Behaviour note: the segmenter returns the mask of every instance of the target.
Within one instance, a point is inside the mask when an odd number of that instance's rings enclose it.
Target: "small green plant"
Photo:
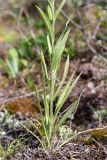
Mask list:
[[[46,48],[47,45],[46,40],[46,39],[45,35],[40,35],[35,38],[31,37],[31,36],[26,39],[22,39],[19,44],[18,51],[20,58],[24,58],[29,60],[30,59],[35,59],[33,58],[37,57],[38,53],[37,55],[37,48],[38,46],[42,46],[42,47],[46,53],[47,46]]]
[[[77,134],[75,130],[75,132],[70,128],[67,126],[61,126],[59,129],[59,134],[62,141],[62,142],[68,140],[68,139],[76,134]]]
[[[24,59],[19,59],[19,56],[17,50],[15,48],[11,48],[9,51],[8,57],[5,61],[1,59],[0,60],[0,65],[5,71],[9,76],[9,77],[14,78],[16,78],[20,70],[20,68],[21,64],[25,66],[27,66],[27,61]]]
[[[23,147],[21,146],[24,146],[24,142],[23,139],[15,139],[17,140],[13,140],[12,142],[8,142],[10,143],[4,148],[0,143],[0,160],[6,160],[4,159],[9,158],[19,150]]]
[[[6,131],[2,128],[5,128],[5,126],[9,126],[8,127],[10,130],[12,129],[16,129],[15,128],[19,127],[20,123],[19,125],[18,119],[17,121],[12,114],[11,116],[8,111],[5,109],[1,112],[0,113],[0,137],[6,134]]]
[[[59,114],[63,105],[76,84],[80,76],[80,74],[75,80],[74,78],[75,72],[72,74],[68,82],[65,84],[68,71],[69,67],[69,56],[68,56],[65,64],[64,73],[61,81],[59,85],[58,86],[56,82],[57,78],[57,74],[60,66],[60,63],[63,51],[64,51],[66,42],[70,31],[67,27],[68,21],[67,23],[64,30],[58,39],[56,41],[55,30],[55,23],[61,10],[61,9],[64,5],[66,1],[67,0],[62,0],[62,1],[58,8],[55,11],[55,0],[49,0],[48,3],[47,14],[44,13],[38,6],[37,8],[45,22],[48,31],[47,36],[47,43],[50,61],[51,66],[49,72],[48,71],[48,70],[42,50],[40,51],[41,61],[42,77],[43,75],[42,81],[43,79],[43,96],[44,110],[40,103],[40,99],[39,92],[36,85],[35,89],[36,91],[36,96],[38,100],[38,104],[40,111],[41,114],[40,119],[36,120],[38,124],[33,123],[31,120],[27,119],[30,124],[38,131],[39,135],[40,136],[35,135],[29,128],[22,124],[25,129],[38,139],[44,149],[46,149],[50,150],[54,148],[54,141],[57,136],[58,132],[59,129],[69,116],[75,112],[77,108],[79,100],[77,100],[67,108],[67,109],[61,117],[60,116]],[[45,88],[48,87],[48,90]],[[53,103],[56,102],[56,105]]]
[[[102,110],[97,110],[97,111],[92,108],[93,113],[93,117],[96,121],[97,119],[97,121],[100,127],[101,125],[102,127],[103,120],[107,115],[107,108],[101,109]]]
[[[26,38],[28,39],[22,39],[19,44],[18,51],[20,57],[23,58],[27,59],[34,58],[36,54],[33,52],[33,49],[35,45],[35,39],[31,37]]]

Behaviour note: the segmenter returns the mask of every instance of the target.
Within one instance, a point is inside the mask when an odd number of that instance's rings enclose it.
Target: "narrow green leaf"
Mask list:
[[[48,3],[52,10],[53,7],[53,3],[52,0],[48,0]]]
[[[66,112],[62,117],[56,126],[55,130],[56,132],[59,128],[66,120],[73,112],[75,112],[77,108],[79,103],[78,104],[78,100],[76,101],[72,104],[71,104],[69,108]]]
[[[56,106],[56,105],[55,114],[54,114],[54,123],[55,122],[60,110],[62,107],[64,103],[65,102],[69,95],[67,94],[68,93],[70,94],[71,88],[70,85],[73,86],[71,84],[73,82],[73,78],[74,78],[75,72],[71,76],[68,82],[64,88],[62,94],[60,96]],[[70,91],[69,91],[70,90]],[[69,91],[69,92],[68,92]]]
[[[47,37],[47,41],[49,53],[51,56],[52,52],[52,49],[51,42],[48,34]]]
[[[58,101],[56,106],[58,106],[55,108],[59,108],[57,107],[60,106],[62,104],[62,100],[63,101],[66,94],[70,88],[71,84],[75,82],[73,82],[74,80],[75,71],[74,71],[71,76],[69,80],[65,86],[62,93],[61,94]]]
[[[12,67],[14,71],[15,75],[17,75],[19,71],[19,59],[17,51],[15,48],[11,48],[9,51],[9,58],[8,58]]]
[[[55,20],[56,20],[60,12],[66,1],[67,0],[62,0],[61,4],[60,4],[55,13]]]
[[[59,86],[56,91],[53,99],[55,100],[55,99],[58,95],[59,94],[64,83],[68,72],[69,66],[69,55],[68,55],[65,66],[63,77],[59,85]]]
[[[3,156],[4,155],[4,151],[2,146],[1,145],[0,143],[0,156]]]
[[[69,23],[69,19],[66,23],[65,27],[63,31],[57,41],[55,46],[59,44],[58,43],[62,40],[64,36],[67,31],[67,27]],[[69,28],[69,30],[70,30],[70,29]]]
[[[46,66],[44,59],[43,53],[41,51],[41,62],[42,74],[43,78],[42,76],[43,90],[43,99],[45,110],[45,117],[47,125],[49,122],[49,103],[47,99],[46,92],[46,78],[47,72],[47,68],[44,67],[46,67],[45,64]]]
[[[55,47],[54,52],[53,50],[53,54],[52,57],[53,55],[52,60],[52,73],[56,74],[57,70],[58,71],[61,58],[61,56],[64,50],[67,39],[70,31],[69,29],[64,35],[65,36],[61,37],[60,38],[56,44]]]
[[[35,91],[37,99],[37,104],[40,112],[42,115],[42,108],[40,102],[39,92],[37,86],[35,84]]]
[[[5,63],[1,58],[0,60],[0,64],[2,67],[6,64]]]
[[[50,23],[49,19],[45,13],[37,6],[36,6],[42,17],[45,22],[46,25],[48,29],[49,33],[51,37],[52,40],[54,36],[54,35],[51,23]]]
[[[71,92],[75,86],[78,80],[79,80],[80,74],[74,81],[73,78],[74,74],[73,74],[70,79],[69,81],[66,85],[60,97],[59,98],[58,102],[57,103],[55,112],[54,117],[54,124],[55,122],[57,117],[60,111],[60,110],[67,99]]]
[[[13,78],[17,77],[16,76],[16,74],[13,67],[12,66],[9,60],[7,58],[6,62],[8,69],[7,70],[9,75]]]
[[[74,81],[73,76],[74,78],[74,74],[73,74],[70,79],[69,81],[64,88],[64,89],[57,103],[57,108],[61,105],[62,106],[68,97],[71,92],[75,86],[80,77],[80,74]],[[72,84],[71,85],[71,83],[72,83]]]
[[[48,144],[50,144],[49,131],[49,122],[48,125],[43,121],[43,127],[46,137]],[[45,117],[44,116],[44,118],[45,118]]]
[[[28,122],[31,126],[37,130],[41,137],[42,136],[43,136],[41,131],[38,127],[37,124],[34,124],[33,121],[28,118],[26,118]]]
[[[19,123],[31,134],[39,141],[43,148],[44,149],[45,149],[44,146],[44,144],[42,140],[35,134],[29,129],[21,122]]]
[[[50,6],[48,4],[47,10],[49,19],[51,20],[49,21],[52,21],[53,15],[52,14],[52,10]]]
[[[41,51],[41,59],[43,67],[44,72],[47,79],[48,81],[49,79],[47,69],[47,67],[45,61],[45,60],[42,50]]]

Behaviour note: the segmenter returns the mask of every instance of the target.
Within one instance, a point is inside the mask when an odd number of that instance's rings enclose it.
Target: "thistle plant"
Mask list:
[[[38,131],[39,135],[39,136],[35,135],[31,130],[24,126],[30,133],[38,139],[44,149],[49,148],[47,149],[52,149],[54,146],[54,141],[57,136],[58,132],[59,129],[69,116],[74,113],[77,108],[78,104],[78,100],[77,100],[67,108],[67,109],[61,117],[60,118],[59,114],[63,105],[76,84],[80,76],[79,76],[74,80],[75,71],[73,74],[72,74],[68,82],[65,84],[68,71],[69,67],[69,54],[68,56],[65,65],[63,76],[61,81],[59,85],[57,85],[57,79],[58,75],[57,75],[60,65],[62,54],[64,50],[67,39],[70,31],[67,27],[68,21],[67,23],[64,30],[60,36],[60,37],[56,39],[55,28],[55,24],[59,14],[66,1],[67,0],[62,0],[62,1],[58,8],[55,11],[55,0],[48,0],[47,14],[43,11],[37,6],[37,8],[45,23],[47,28],[47,43],[51,67],[50,65],[50,70],[48,71],[43,52],[42,50],[40,51],[41,61],[42,76],[43,86],[43,96],[44,110],[40,103],[40,101],[39,100],[38,103],[41,115],[40,120],[36,120],[38,125],[35,125],[31,120],[27,119],[32,126]],[[39,96],[39,92],[36,85],[36,96],[38,100],[40,99]],[[48,92],[47,94],[46,86],[48,86]],[[54,105],[54,102],[56,102],[56,105]]]

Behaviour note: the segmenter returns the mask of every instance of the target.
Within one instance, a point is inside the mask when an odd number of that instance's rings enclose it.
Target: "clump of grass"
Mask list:
[[[39,92],[36,85],[35,89],[36,91],[36,96],[38,100],[38,104],[40,111],[41,115],[39,120],[36,119],[37,122],[36,126],[31,120],[27,119],[30,124],[35,128],[39,135],[39,137],[35,134],[24,125],[22,124],[27,131],[28,131],[36,137],[41,144],[44,149],[52,150],[55,146],[54,145],[54,141],[57,136],[58,131],[59,129],[69,116],[75,112],[78,106],[79,99],[69,106],[62,116],[60,118],[59,114],[63,105],[76,84],[80,76],[80,74],[75,80],[74,78],[75,72],[72,74],[68,82],[65,84],[66,79],[69,67],[69,54],[68,56],[65,65],[63,76],[61,81],[59,85],[57,87],[57,83],[56,81],[58,76],[57,75],[60,65],[60,63],[63,51],[64,51],[66,42],[69,35],[70,29],[67,29],[67,27],[68,21],[67,23],[64,30],[58,39],[56,39],[55,28],[55,24],[59,14],[66,1],[67,0],[63,0],[57,9],[55,9],[55,0],[48,0],[48,2],[47,13],[46,13],[37,6],[37,8],[46,24],[47,30],[48,31],[47,36],[47,44],[48,48],[47,49],[49,53],[50,62],[51,66],[50,65],[50,70],[48,71],[44,56],[42,49],[41,49],[40,53],[41,59],[42,79],[43,83],[43,96],[44,110],[40,103],[40,99]],[[46,86],[48,86],[48,92],[47,94]],[[67,142],[63,142],[65,143],[60,144],[60,147],[61,146]],[[54,104],[57,100],[56,107]]]

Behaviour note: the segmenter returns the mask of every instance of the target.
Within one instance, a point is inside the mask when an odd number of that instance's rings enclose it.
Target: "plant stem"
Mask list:
[[[52,67],[51,70],[51,76],[50,91],[50,134],[49,132],[50,136],[50,139],[52,139],[52,136],[53,124],[54,126],[53,121],[53,98],[54,94],[55,82],[55,77],[53,73],[52,72]],[[55,0],[53,0],[52,13],[53,16],[52,21],[52,26],[54,35],[52,41],[52,54],[54,50],[55,33],[55,21],[54,17],[55,7]],[[52,62],[52,58],[51,56],[51,60]]]

